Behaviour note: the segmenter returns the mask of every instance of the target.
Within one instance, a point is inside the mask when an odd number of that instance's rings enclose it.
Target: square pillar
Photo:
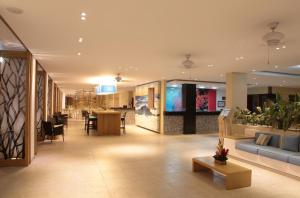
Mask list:
[[[240,73],[234,72],[232,73],[227,73],[226,76],[226,108],[232,109],[235,110],[237,106],[238,107],[243,108],[247,108],[247,74],[245,73]]]

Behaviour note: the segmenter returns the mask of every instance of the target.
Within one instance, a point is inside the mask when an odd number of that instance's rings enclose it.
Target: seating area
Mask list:
[[[256,132],[254,138],[245,137],[241,138],[237,137],[225,137],[225,146],[230,149],[230,155],[246,160],[250,162],[259,164],[291,175],[295,175],[300,177],[300,135],[289,135],[283,136],[275,134],[263,132]],[[266,135],[270,136],[270,138],[266,145],[258,145],[257,141],[260,135]]]

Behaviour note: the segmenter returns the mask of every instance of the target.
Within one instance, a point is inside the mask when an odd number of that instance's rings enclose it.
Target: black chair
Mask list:
[[[126,118],[127,111],[126,113],[126,111],[122,113],[121,116],[121,127],[120,128],[124,130],[125,133]]]
[[[88,111],[84,110],[81,111],[82,114],[82,118],[84,118],[89,114]]]
[[[58,135],[62,135],[63,139],[63,143],[64,141],[64,125],[62,124],[55,125],[50,121],[44,121],[43,120],[42,125],[44,132],[44,141],[46,135],[51,136],[51,143],[52,141],[54,137],[54,136]]]
[[[87,114],[85,118],[85,130],[87,130],[87,135],[89,135],[89,130],[92,129],[97,129],[97,117],[92,115]]]

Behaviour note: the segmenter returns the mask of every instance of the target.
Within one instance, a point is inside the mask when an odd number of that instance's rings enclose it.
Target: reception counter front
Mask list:
[[[196,132],[194,132],[198,134],[205,133],[218,132],[218,117],[220,113],[221,112],[218,111],[214,112],[196,112]],[[164,130],[165,134],[184,134],[184,112],[165,112],[164,115]]]

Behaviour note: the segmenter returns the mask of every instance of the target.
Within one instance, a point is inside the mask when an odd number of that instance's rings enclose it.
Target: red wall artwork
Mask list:
[[[199,111],[216,111],[216,90],[212,89],[197,89],[196,92],[196,110]]]

